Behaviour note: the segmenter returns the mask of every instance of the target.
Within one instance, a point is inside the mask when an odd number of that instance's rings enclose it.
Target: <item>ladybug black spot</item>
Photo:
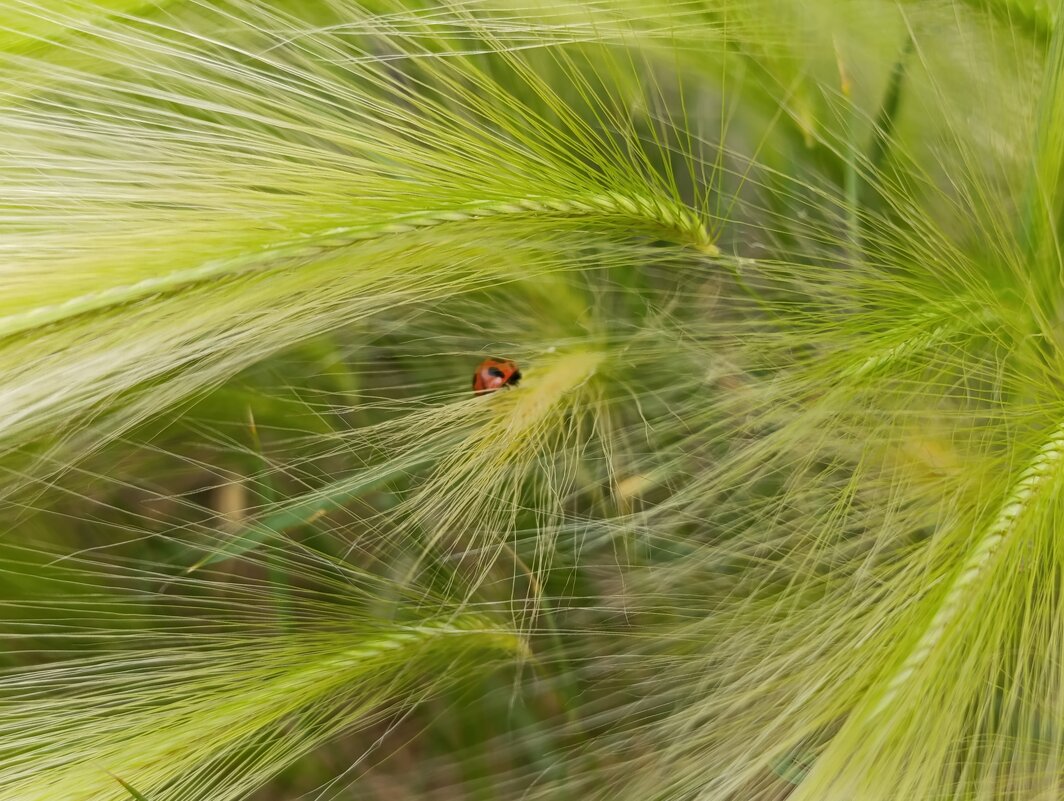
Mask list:
[[[481,395],[496,391],[501,388],[516,385],[522,376],[514,362],[508,359],[496,359],[490,358],[485,360],[478,366],[473,378],[473,389],[476,395]]]

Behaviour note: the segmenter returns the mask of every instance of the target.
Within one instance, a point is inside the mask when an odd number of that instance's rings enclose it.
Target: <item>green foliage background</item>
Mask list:
[[[550,799],[796,801],[1040,800],[1064,797],[1064,500],[1064,276],[1061,247],[1064,152],[1064,40],[1058,2],[927,0],[0,0],[0,778],[0,801],[276,801],[280,799]],[[469,377],[486,355],[516,359],[525,375],[520,387],[476,398]]]

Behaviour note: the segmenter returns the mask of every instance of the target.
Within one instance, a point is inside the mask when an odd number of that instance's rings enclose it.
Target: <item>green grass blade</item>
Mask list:
[[[111,775],[130,795],[135,801],[148,801],[147,797],[138,791],[128,783],[119,777]]]
[[[1017,238],[1024,246],[1026,256],[1033,261],[1033,267],[1049,316],[1053,318],[1060,307],[1055,295],[1064,266],[1059,228],[1064,207],[1064,192],[1061,188],[1064,166],[1064,26],[1057,25],[1054,29],[1044,63],[1041,90],[1036,111],[1035,141],[1030,169],[1020,207],[1020,228]]]
[[[316,490],[304,496],[287,500],[280,509],[251,524],[236,534],[216,551],[203,557],[187,569],[189,573],[206,566],[228,559],[246,555],[265,542],[271,541],[298,527],[311,524],[325,514],[338,509],[425,464],[434,457],[422,456],[402,460],[382,468],[375,466]]]

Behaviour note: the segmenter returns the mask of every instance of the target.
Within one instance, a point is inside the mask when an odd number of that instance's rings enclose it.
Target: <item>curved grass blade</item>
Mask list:
[[[111,774],[114,779],[126,790],[129,792],[134,801],[149,801],[149,799],[124,780],[117,776]]]

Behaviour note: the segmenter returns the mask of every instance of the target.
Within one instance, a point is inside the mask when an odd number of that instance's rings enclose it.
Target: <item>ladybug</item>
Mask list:
[[[486,394],[497,390],[503,387],[517,385],[521,378],[521,373],[516,363],[510,360],[489,358],[482,362],[476,369],[473,379],[473,389],[476,395]]]

